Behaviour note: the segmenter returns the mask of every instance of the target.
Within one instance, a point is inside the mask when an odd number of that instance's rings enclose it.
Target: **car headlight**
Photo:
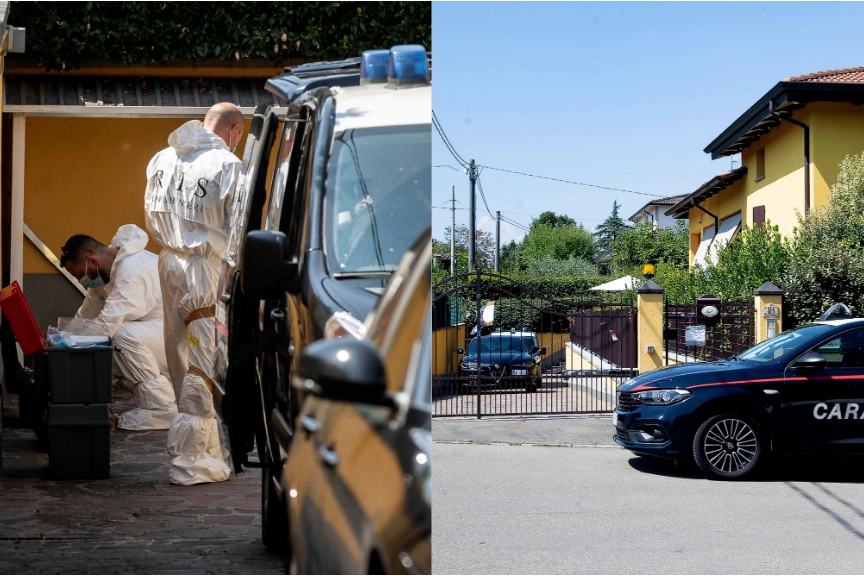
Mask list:
[[[643,405],[660,405],[662,406],[674,404],[685,400],[691,396],[690,392],[686,390],[674,389],[668,389],[664,390],[653,390],[638,392],[633,394]]]

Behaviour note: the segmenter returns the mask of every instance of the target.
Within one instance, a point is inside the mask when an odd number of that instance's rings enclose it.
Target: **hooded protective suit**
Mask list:
[[[145,204],[148,232],[164,247],[159,256],[159,276],[161,280],[165,315],[164,339],[169,371],[179,399],[179,413],[174,420],[168,433],[168,451],[173,457],[170,478],[173,483],[186,485],[223,481],[229,478],[227,437],[214,410],[212,392],[213,361],[215,346],[215,312],[220,261],[226,250],[236,183],[241,173],[242,162],[231,153],[223,140],[196,120],[187,122],[170,135],[168,142],[170,146],[156,155],[148,165]]]
[[[174,391],[166,375],[168,370],[163,339],[163,313],[162,296],[157,268],[157,256],[145,250],[148,239],[147,234],[137,226],[129,224],[120,227],[110,245],[119,249],[110,272],[110,281],[102,286],[89,289],[84,302],[76,314],[76,318],[92,320],[101,331],[112,338],[122,353],[114,355],[114,373],[133,385],[137,407],[121,415],[118,427],[129,430],[167,429],[177,414]]]

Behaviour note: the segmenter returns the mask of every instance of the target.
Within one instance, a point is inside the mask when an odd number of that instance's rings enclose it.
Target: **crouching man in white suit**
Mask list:
[[[120,226],[109,247],[104,245],[89,236],[77,235],[70,238],[61,250],[61,265],[87,289],[87,297],[76,314],[76,319],[90,319],[103,334],[113,337],[114,346],[121,351],[114,353],[114,373],[133,385],[137,407],[121,415],[118,427],[129,430],[145,430],[168,429],[178,412],[173,388],[169,379],[164,344],[162,295],[158,272],[158,256],[144,249],[149,241],[146,232],[133,224]]]

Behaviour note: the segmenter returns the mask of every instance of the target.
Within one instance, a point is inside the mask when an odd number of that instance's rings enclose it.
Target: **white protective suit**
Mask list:
[[[226,463],[229,457],[227,436],[213,408],[212,383],[215,343],[215,312],[220,261],[226,250],[236,183],[241,173],[242,163],[228,148],[224,141],[197,121],[189,121],[171,134],[168,140],[170,146],[157,154],[148,165],[145,203],[148,231],[164,248],[159,255],[159,272],[164,300],[166,353],[172,381],[179,398],[179,413],[172,424],[168,436],[168,451],[173,457],[169,474],[172,483],[184,485],[227,480],[231,471]]]
[[[167,377],[168,370],[163,339],[163,313],[162,296],[157,267],[157,256],[145,250],[148,240],[147,234],[137,226],[130,224],[119,228],[110,245],[119,249],[110,272],[110,281],[102,286],[88,289],[85,300],[74,317],[81,319],[90,319],[104,334],[113,337],[114,345],[122,351],[114,354],[114,374],[134,385],[134,395],[137,407],[120,415],[118,427],[129,430],[168,429],[177,413],[174,391]]]

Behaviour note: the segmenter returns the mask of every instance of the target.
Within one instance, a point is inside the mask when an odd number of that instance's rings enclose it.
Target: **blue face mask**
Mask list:
[[[85,275],[78,279],[79,283],[86,289],[94,288],[94,289],[104,285],[104,282],[101,277],[98,273],[98,265],[97,268],[97,277],[94,279],[89,278],[88,271],[89,263],[85,263]]]

